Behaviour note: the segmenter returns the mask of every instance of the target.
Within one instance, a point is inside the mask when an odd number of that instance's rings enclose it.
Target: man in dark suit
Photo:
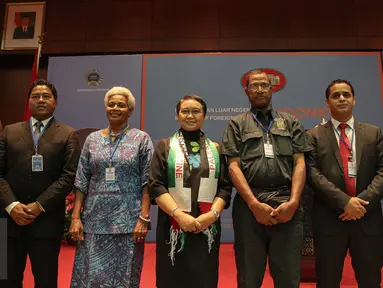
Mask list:
[[[355,104],[354,89],[348,81],[339,79],[332,81],[326,90],[326,102],[331,114],[331,120],[308,131],[308,136],[312,151],[306,154],[307,181],[315,193],[313,213],[313,222],[316,259],[317,287],[326,288],[339,288],[341,282],[344,259],[349,249],[357,282],[359,288],[380,288],[381,277],[383,242],[383,219],[380,201],[383,197],[383,139],[382,132],[378,127],[356,121],[353,116],[353,108]]]
[[[30,25],[30,18],[27,16],[23,16],[21,20],[21,25],[15,28],[14,30],[13,39],[33,39],[34,37],[34,25]]]
[[[22,122],[6,126],[0,135],[0,199],[3,205],[2,216],[8,218],[8,280],[0,283],[0,287],[21,288],[27,255],[30,259],[35,281],[35,288],[57,288],[58,258],[64,226],[65,198],[72,188],[80,154],[77,132],[72,128],[56,120],[53,115],[57,102],[57,91],[52,84],[44,80],[36,80],[31,86],[29,92],[29,106],[32,116],[30,121]]]

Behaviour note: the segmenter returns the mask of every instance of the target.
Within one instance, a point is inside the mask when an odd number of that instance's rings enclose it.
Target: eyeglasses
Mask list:
[[[263,83],[261,84],[251,84],[247,86],[247,89],[251,91],[255,91],[259,89],[260,90],[266,91],[270,89],[271,87],[271,85],[267,83]]]
[[[184,109],[180,110],[180,113],[185,116],[187,116],[191,114],[194,116],[198,116],[198,115],[202,114],[202,111],[198,109],[188,110],[190,109]]]

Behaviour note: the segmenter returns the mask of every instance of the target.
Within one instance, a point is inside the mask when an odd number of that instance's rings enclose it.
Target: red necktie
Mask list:
[[[348,138],[346,135],[345,131],[348,126],[348,124],[342,123],[337,126],[341,129],[341,133],[340,137],[344,140],[343,142],[340,138],[339,142],[339,146],[342,162],[346,187],[346,192],[349,196],[354,197],[356,193],[355,192],[355,178],[351,177],[349,177],[348,172],[348,163],[351,156],[350,150],[351,146]],[[345,141],[347,145],[344,143]]]

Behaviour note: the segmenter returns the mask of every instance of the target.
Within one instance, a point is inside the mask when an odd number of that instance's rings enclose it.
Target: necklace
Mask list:
[[[128,124],[125,128],[124,126],[124,129],[118,133],[112,133],[112,132],[109,126],[108,128],[109,132],[109,136],[111,137],[115,137],[116,138],[121,136],[121,134],[123,134],[129,127],[129,126]]]
[[[111,133],[110,134],[111,137],[119,137],[121,133],[121,132],[117,134]]]

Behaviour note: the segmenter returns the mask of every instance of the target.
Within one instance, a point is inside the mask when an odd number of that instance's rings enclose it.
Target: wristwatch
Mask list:
[[[219,219],[220,215],[218,211],[214,209],[213,210],[212,208],[211,213],[212,211],[215,216],[217,220]]]

